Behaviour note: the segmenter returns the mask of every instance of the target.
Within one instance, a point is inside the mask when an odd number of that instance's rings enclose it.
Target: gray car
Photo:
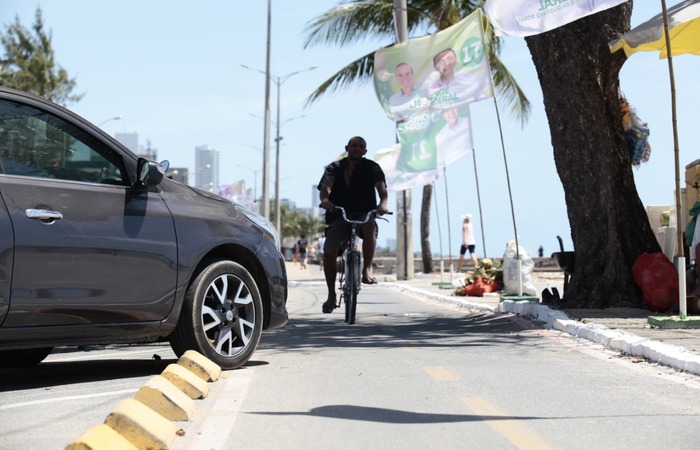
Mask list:
[[[26,93],[0,87],[0,367],[38,364],[56,347],[145,342],[168,340],[177,355],[193,348],[227,370],[246,364],[257,347],[263,330],[281,327],[286,324],[287,277],[277,232],[267,219],[219,196],[173,181],[166,176],[167,166],[139,158],[101,130],[65,108]]]

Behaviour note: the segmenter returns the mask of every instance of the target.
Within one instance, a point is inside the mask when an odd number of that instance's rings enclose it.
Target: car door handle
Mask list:
[[[62,219],[64,217],[60,212],[42,209],[26,209],[25,213],[28,218],[41,220],[42,221],[51,222]]]

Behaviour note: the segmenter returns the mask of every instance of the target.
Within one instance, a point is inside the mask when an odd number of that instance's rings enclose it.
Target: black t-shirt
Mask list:
[[[386,182],[384,173],[379,164],[363,157],[352,172],[349,185],[345,183],[344,173],[348,164],[347,157],[327,165],[319,184],[319,190],[323,184],[331,187],[331,191],[329,199],[333,204],[344,207],[347,212],[365,213],[378,207],[375,184],[379,181]],[[327,214],[326,219],[328,223],[338,216],[331,217]]]
[[[307,247],[308,243],[307,239],[303,238],[297,242],[298,250],[299,253],[307,253]]]

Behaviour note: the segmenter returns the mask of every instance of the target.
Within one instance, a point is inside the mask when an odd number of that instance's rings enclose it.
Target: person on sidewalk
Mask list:
[[[460,250],[460,254],[458,262],[457,273],[461,272],[465,255],[468,249],[470,256],[475,268],[478,266],[478,260],[475,251],[475,242],[474,230],[472,222],[472,214],[464,214],[462,217],[463,221],[462,228],[462,244]]]
[[[318,259],[320,270],[323,270],[324,264],[324,248],[326,239],[324,234],[319,238],[318,243]]]
[[[365,139],[359,136],[351,137],[345,148],[347,156],[326,166],[318,185],[320,201],[320,207],[326,210],[325,217],[327,225],[324,249],[324,273],[328,290],[328,297],[322,308],[323,313],[331,313],[336,306],[336,266],[335,262],[341,248],[346,245],[350,237],[348,224],[344,221],[340,212],[335,210],[335,206],[342,206],[351,218],[364,217],[369,211],[376,210],[379,215],[388,213],[387,202],[388,195],[385,176],[379,164],[364,157],[367,152]],[[363,241],[363,255],[362,284],[376,284],[377,282],[372,273],[372,265],[378,232],[376,221],[372,218],[359,229],[358,234]]]
[[[298,248],[300,268],[302,269],[306,269],[306,264],[308,255],[307,254],[308,241],[305,236],[305,234],[301,234],[300,238],[297,243],[297,248]]]

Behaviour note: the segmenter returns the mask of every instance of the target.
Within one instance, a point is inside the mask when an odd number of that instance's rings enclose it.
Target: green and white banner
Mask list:
[[[614,7],[629,0],[493,0],[487,0],[484,6],[484,12],[489,18],[497,35],[524,36],[536,35],[562,26],[587,16]]]
[[[377,96],[388,117],[397,122],[397,134],[401,145],[400,153],[396,159],[396,171],[403,172],[420,172],[437,170],[456,158],[444,155],[463,155],[473,148],[468,104],[493,96],[492,80],[483,36],[482,13],[478,10],[453,26],[438,33],[377,51],[374,56],[374,83]]]

